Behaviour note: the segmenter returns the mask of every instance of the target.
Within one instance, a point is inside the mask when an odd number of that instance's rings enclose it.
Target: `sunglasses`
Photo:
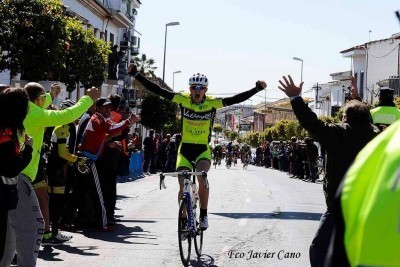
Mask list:
[[[198,85],[194,86],[190,86],[190,89],[195,90],[202,90],[208,88],[206,86]]]
[[[41,97],[44,98],[46,97],[46,93],[43,94],[39,95],[35,98]]]

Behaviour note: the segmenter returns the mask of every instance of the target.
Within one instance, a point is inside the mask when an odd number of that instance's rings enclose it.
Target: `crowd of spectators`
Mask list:
[[[272,168],[289,174],[291,178],[296,178],[315,183],[319,178],[319,176],[324,169],[325,159],[325,149],[319,145],[319,148],[312,138],[307,137],[300,141],[296,136],[287,141],[277,141],[269,142],[267,141],[259,144],[255,151],[254,165],[261,166],[268,168]]]

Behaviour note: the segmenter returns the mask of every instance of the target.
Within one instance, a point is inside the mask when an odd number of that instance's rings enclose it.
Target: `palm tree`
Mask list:
[[[137,66],[142,75],[152,78],[156,78],[156,76],[154,73],[154,71],[158,68],[154,66],[155,62],[155,60],[151,58],[148,59],[146,55],[147,54],[141,54],[141,55],[134,58],[133,60],[134,62]]]

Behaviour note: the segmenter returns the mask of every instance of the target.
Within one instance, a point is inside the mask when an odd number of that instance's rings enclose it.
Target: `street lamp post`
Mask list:
[[[174,78],[175,74],[180,73],[182,72],[180,70],[178,71],[173,72],[173,88],[172,88],[174,92]]]
[[[293,60],[300,61],[301,61],[301,82],[303,82],[303,59],[297,57],[293,57]]]
[[[164,49],[164,53],[163,70],[163,76],[162,80],[163,84],[162,86],[164,87],[165,81],[164,83],[165,75],[165,66],[166,54],[166,50],[167,34],[167,30],[168,26],[175,26],[179,25],[179,22],[169,22],[171,23],[167,23],[165,29],[165,38]]]

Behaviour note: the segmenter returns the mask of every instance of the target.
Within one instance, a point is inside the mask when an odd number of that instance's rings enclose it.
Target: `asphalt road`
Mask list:
[[[251,166],[245,171],[240,164],[227,170],[222,164],[208,174],[211,188],[208,212],[210,228],[204,233],[203,255],[197,259],[193,248],[191,266],[309,266],[308,248],[318,226],[320,216],[326,210],[321,184],[315,184],[289,178],[287,174],[274,170]],[[41,248],[37,266],[114,266],[181,266],[177,236],[177,221],[178,205],[177,198],[178,184],[175,177],[166,178],[167,189],[160,191],[158,186],[159,176],[153,175],[127,183],[118,184],[117,216],[121,221],[117,224],[114,232],[110,233],[85,232],[71,233],[74,237],[71,241],[62,246]]]

